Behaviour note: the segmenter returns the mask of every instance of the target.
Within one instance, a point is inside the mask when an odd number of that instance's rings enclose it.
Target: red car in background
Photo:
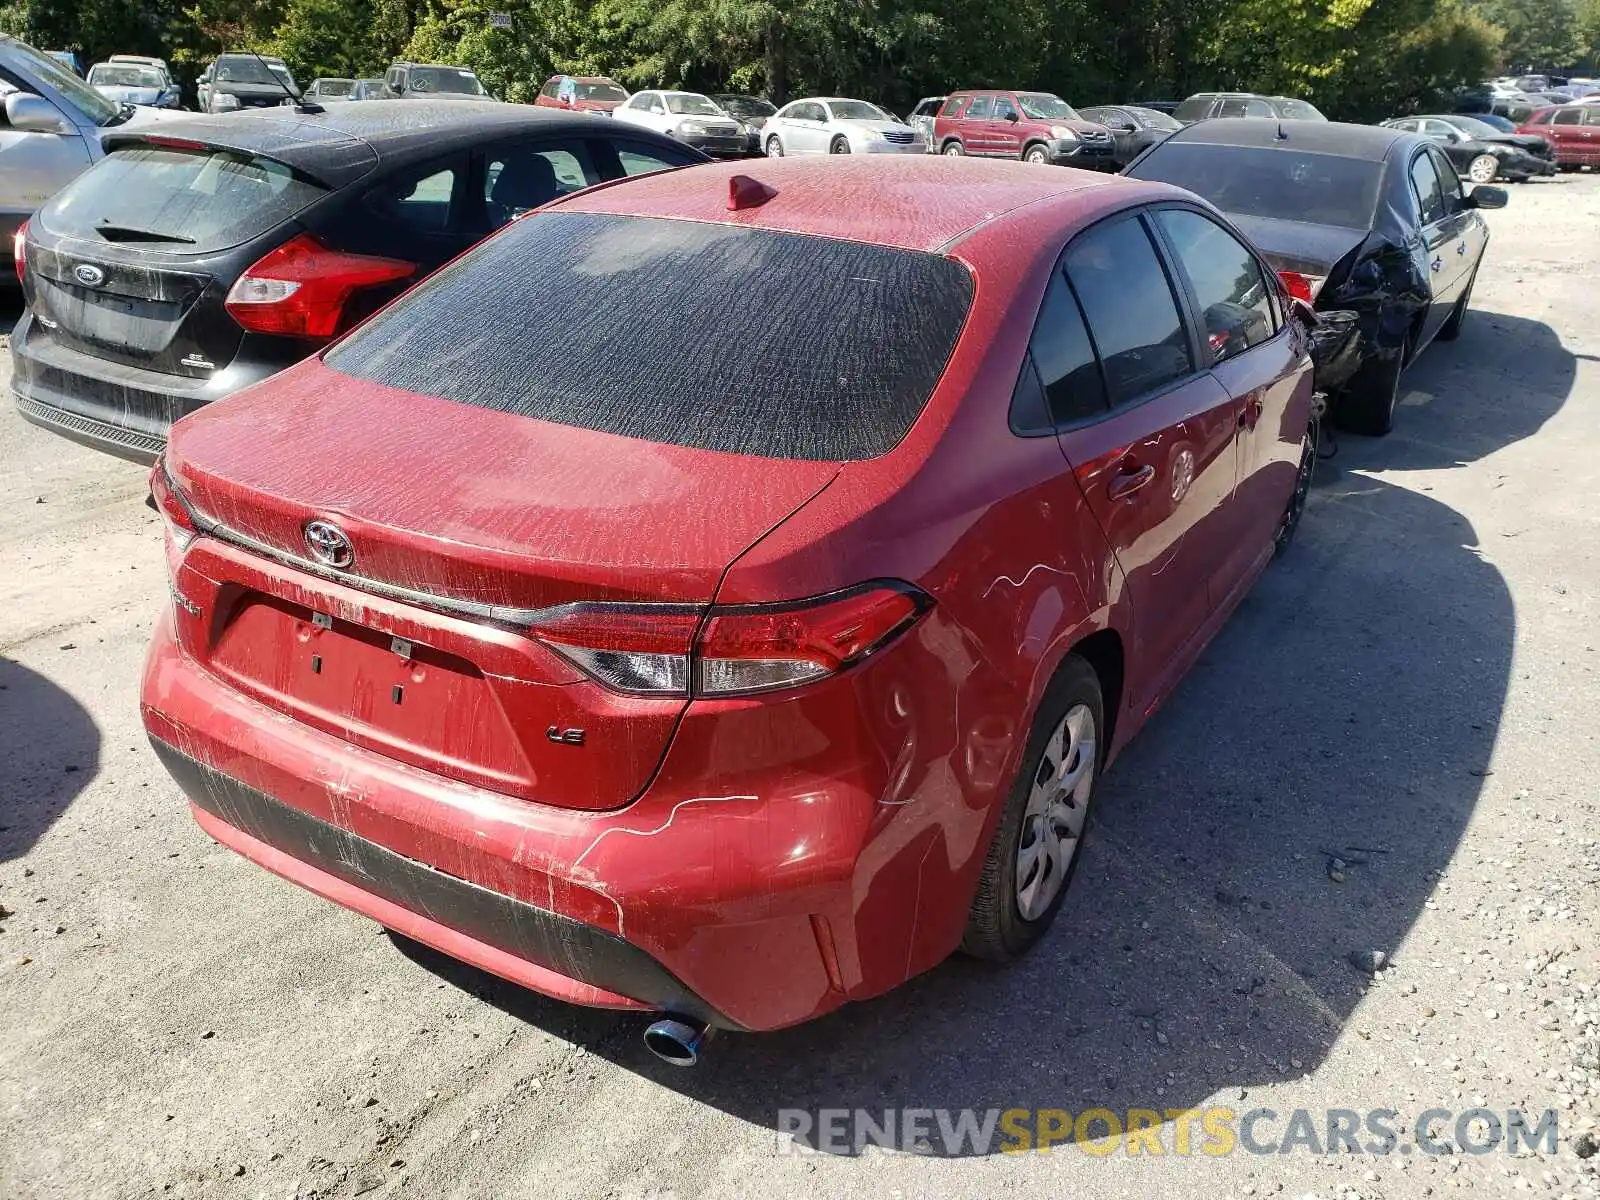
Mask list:
[[[1049,927],[1073,874],[1097,777],[1179,681],[1298,522],[1315,456],[1308,334],[1273,273],[1214,210],[1181,189],[1103,176],[928,157],[717,164],[588,189],[514,222],[315,358],[177,423],[151,486],[166,523],[172,599],[155,630],[141,693],[145,728],[209,835],[272,871],[406,935],[540,992],[580,1004],[669,1014],[645,1038],[663,1058],[693,1063],[704,1026],[774,1030],[890,989],[961,948],[999,961],[1020,955]]]
[[[1538,135],[1548,140],[1554,149],[1558,168],[1569,172],[1585,166],[1600,167],[1600,104],[1571,104],[1542,109],[1530,115],[1517,129],[1517,133]]]
[[[1011,158],[1038,164],[1050,164],[1109,171],[1117,170],[1115,138],[1107,127],[1085,119],[1065,101],[1050,93],[997,90],[972,90],[953,93],[944,102],[933,122],[933,148],[942,155]]]
[[[609,114],[629,98],[629,92],[614,81],[606,77],[575,77],[567,75],[551,76],[535,99],[535,105]]]

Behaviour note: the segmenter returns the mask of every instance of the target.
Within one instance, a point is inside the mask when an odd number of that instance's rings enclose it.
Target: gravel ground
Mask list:
[[[722,1037],[692,1073],[657,1064],[640,1045],[641,1021],[562,1007],[384,937],[376,927],[240,861],[201,834],[143,740],[136,712],[137,671],[165,578],[142,471],[36,431],[0,404],[0,1196],[15,1197],[675,1196],[680,1197],[1075,1195],[1398,1197],[1456,1193],[1600,1197],[1600,1156],[1580,1157],[1600,1113],[1600,887],[1600,652],[1600,457],[1600,346],[1593,287],[1600,274],[1600,177],[1585,174],[1517,187],[1500,213],[1462,341],[1431,348],[1410,375],[1396,433],[1381,441],[1345,437],[1322,471],[1294,553],[1265,577],[1180,691],[1108,776],[1078,882],[1054,933],[1025,964],[1003,971],[955,960],[889,996],[780,1035]],[[784,1151],[779,1108],[1191,1108],[1212,1105],[1277,1112],[1258,1137],[1283,1137],[1292,1110],[1394,1108],[1403,1134],[1426,1108],[1557,1111],[1557,1151],[1441,1155],[1174,1153],[1176,1120],[1161,1129],[1167,1154],[1094,1154],[1075,1144],[1044,1154]],[[1387,957],[1376,977],[1353,965],[1375,950]]]

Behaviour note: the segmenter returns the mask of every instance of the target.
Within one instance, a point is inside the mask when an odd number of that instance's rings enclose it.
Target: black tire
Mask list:
[[[941,154],[945,156],[963,156],[965,152],[963,144],[958,140],[953,139],[946,142],[941,149]]]
[[[768,157],[780,158],[784,156],[784,150],[781,141],[778,136],[775,134],[768,138],[765,147],[765,152]]]
[[[1049,165],[1049,154],[1046,146],[1036,143],[1025,148],[1022,157],[1024,161],[1038,165]]]
[[[1410,353],[1411,341],[1409,335],[1401,351],[1371,356],[1360,366],[1340,397],[1336,409],[1337,421],[1344,430],[1364,436],[1384,436],[1391,431],[1399,395],[1400,377]]]
[[[968,955],[996,962],[1009,962],[1021,957],[1049,928],[1071,886],[1081,856],[1098,773],[1104,760],[1105,726],[1102,693],[1097,675],[1084,659],[1070,654],[1052,680],[1041,703],[1025,749],[1022,769],[1008,796],[985,861],[973,901],[961,947]],[[1081,807],[1082,825],[1053,897],[1041,913],[1031,919],[1023,916],[1018,899],[1018,862],[1023,843],[1025,817],[1034,785],[1046,771],[1045,752],[1058,728],[1080,706],[1086,708],[1092,721],[1091,772],[1087,794],[1072,807]]]
[[[1319,455],[1320,441],[1320,421],[1313,417],[1304,435],[1295,488],[1287,504],[1274,538],[1274,556],[1283,556],[1290,547],[1303,515]]]
[[[829,153],[836,155],[847,155],[851,153],[850,145],[847,139],[842,136],[836,136],[830,144]]]
[[[1454,341],[1459,338],[1470,303],[1470,297],[1475,280],[1476,270],[1474,271],[1445,324],[1436,335],[1436,340],[1446,342]]]

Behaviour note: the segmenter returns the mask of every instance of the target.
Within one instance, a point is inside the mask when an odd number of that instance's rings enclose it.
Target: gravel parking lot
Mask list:
[[[1431,348],[1407,378],[1395,433],[1382,441],[1344,437],[1323,469],[1292,555],[1272,568],[1175,697],[1106,778],[1085,861],[1056,930],[1028,961],[1007,971],[956,959],[889,996],[780,1035],[719,1037],[700,1069],[676,1072],[645,1052],[641,1020],[565,1008],[384,936],[376,926],[247,865],[203,836],[145,742],[135,702],[144,643],[166,592],[158,519],[144,507],[145,472],[34,429],[0,403],[0,1196],[182,1196],[1195,1196],[1405,1197],[1454,1193],[1600,1197],[1600,1157],[1583,1135],[1600,1119],[1600,807],[1600,320],[1600,176],[1586,173],[1513,188],[1510,208],[1487,214],[1494,233],[1462,341]],[[1062,1145],[1047,1153],[793,1152],[779,1137],[780,1109],[1189,1109],[1274,1110],[1261,1135],[1282,1139],[1292,1111],[1395,1109],[1403,1132],[1427,1109],[1557,1112],[1557,1151],[1426,1154],[1176,1153],[1172,1119],[1160,1155]],[[1374,950],[1391,962],[1374,980],[1351,962]]]

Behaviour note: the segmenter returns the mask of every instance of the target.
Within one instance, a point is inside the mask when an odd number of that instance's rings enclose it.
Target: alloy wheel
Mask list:
[[[1095,719],[1088,705],[1080,703],[1070,708],[1048,741],[1028,797],[1017,850],[1016,897],[1019,914],[1026,920],[1036,920],[1047,912],[1061,890],[1082,839],[1097,760]]]
[[[776,135],[768,139],[766,146],[766,154],[770,157],[784,157],[784,152],[783,147],[780,140]]]
[[[1468,176],[1475,184],[1485,184],[1491,182],[1495,177],[1499,169],[1498,161],[1491,155],[1485,154],[1478,156],[1471,161],[1468,168]]]
[[[830,154],[851,154],[849,142],[843,138],[837,138],[830,144]]]
[[[1039,165],[1043,165],[1047,163],[1047,154],[1043,147],[1035,147],[1026,154],[1026,161],[1033,164]]]
[[[962,156],[964,153],[964,148],[960,142],[952,141],[945,146],[942,152],[945,156]]]

